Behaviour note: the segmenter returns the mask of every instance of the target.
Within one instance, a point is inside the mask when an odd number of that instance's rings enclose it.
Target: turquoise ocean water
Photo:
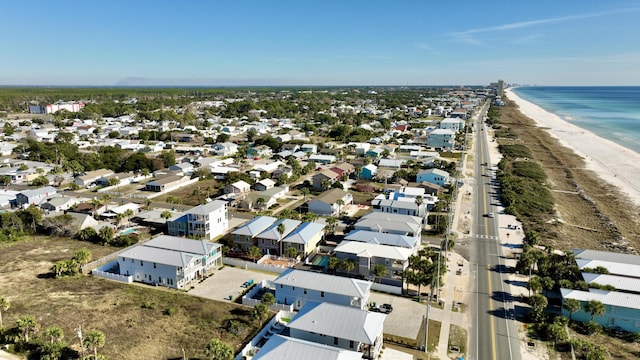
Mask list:
[[[617,143],[636,152],[640,153],[640,86],[635,87],[518,87],[513,90],[520,97],[539,106],[548,111],[557,115],[564,120],[584,129],[592,132],[601,137]]]

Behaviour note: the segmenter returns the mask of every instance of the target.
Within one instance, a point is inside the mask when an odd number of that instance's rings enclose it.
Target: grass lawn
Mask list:
[[[193,184],[170,192],[157,197],[152,200],[155,202],[166,202],[168,197],[178,198],[182,200],[182,205],[188,205],[195,206],[203,204],[207,196],[207,191],[210,196],[217,194],[218,190],[217,187],[221,185],[216,179],[205,179],[205,180],[201,180]]]
[[[94,329],[102,331],[106,339],[105,346],[99,352],[110,359],[182,358],[182,347],[188,357],[204,357],[204,345],[212,338],[218,338],[231,345],[237,351],[243,342],[249,339],[256,330],[256,324],[251,320],[250,309],[235,304],[197,298],[176,290],[118,283],[89,276],[81,276],[56,279],[50,277],[49,270],[53,262],[70,258],[77,249],[85,247],[91,251],[94,259],[106,255],[116,249],[60,238],[39,237],[18,242],[0,244],[0,294],[11,302],[10,309],[2,313],[5,327],[13,326],[18,318],[27,314],[35,316],[41,330],[54,324],[63,328],[66,342],[77,346],[76,329],[80,324],[85,332]],[[232,320],[240,325],[236,335],[226,330]]]

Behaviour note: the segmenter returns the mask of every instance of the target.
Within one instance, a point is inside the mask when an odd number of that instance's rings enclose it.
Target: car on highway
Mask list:
[[[494,212],[488,212],[486,216],[490,218],[494,218]]]

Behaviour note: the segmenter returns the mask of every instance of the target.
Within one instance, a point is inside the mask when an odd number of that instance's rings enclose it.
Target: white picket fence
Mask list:
[[[133,281],[133,276],[130,276],[111,273],[102,271],[95,269],[90,273],[95,276],[112,280],[127,283],[132,283]]]

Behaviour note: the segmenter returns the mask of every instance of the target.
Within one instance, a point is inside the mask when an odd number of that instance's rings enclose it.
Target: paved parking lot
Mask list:
[[[221,270],[217,271],[211,276],[204,281],[196,285],[195,288],[190,290],[188,294],[219,301],[228,300],[228,296],[232,295],[234,301],[246,289],[241,286],[246,280],[253,279],[256,284],[265,279],[273,280],[278,276],[275,274],[271,274],[242,269],[228,266],[226,266]]]

